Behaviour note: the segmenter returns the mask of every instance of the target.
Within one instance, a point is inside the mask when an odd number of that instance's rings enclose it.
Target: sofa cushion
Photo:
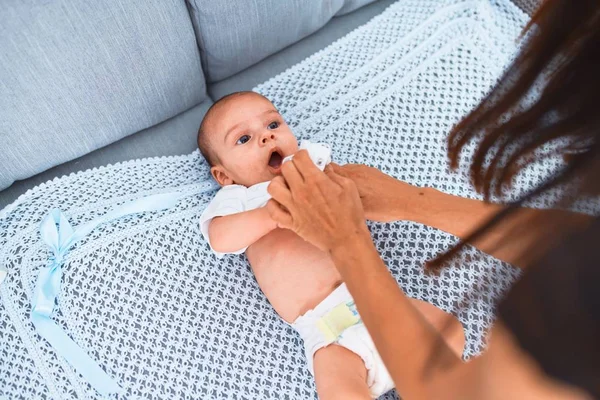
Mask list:
[[[211,97],[215,101],[226,95],[236,91],[249,90],[275,76],[315,53],[331,44],[382,12],[396,0],[378,0],[353,12],[340,16],[335,17],[322,28],[305,38],[266,58],[244,70],[226,79],[216,83],[208,84],[208,91]]]
[[[27,178],[51,167],[75,158],[172,117],[200,103],[207,95],[193,28],[184,1],[148,0],[144,1],[80,0],[29,1],[0,1],[0,190],[10,185],[14,180]]]
[[[334,15],[347,13],[375,0],[223,0],[219,1],[209,0],[187,0],[189,5],[202,57],[203,66],[209,82],[216,82],[232,75],[314,32],[326,24]]]
[[[344,0],[344,4],[340,10],[334,15],[336,16],[340,16],[354,11],[374,1],[375,0]]]
[[[0,210],[15,200],[29,189],[57,177],[80,171],[134,159],[162,156],[172,156],[190,153],[197,149],[197,132],[201,121],[213,101],[208,100],[172,118],[157,125],[122,139],[103,148],[94,151],[81,157],[52,168],[25,180],[16,182],[8,188],[0,192]],[[60,207],[60,203],[55,206]]]

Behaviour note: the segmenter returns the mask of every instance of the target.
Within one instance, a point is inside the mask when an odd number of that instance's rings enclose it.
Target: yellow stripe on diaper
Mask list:
[[[317,320],[316,325],[323,336],[323,339],[328,343],[332,343],[336,341],[343,332],[346,329],[360,322],[361,320],[353,301],[345,303],[341,303]]]

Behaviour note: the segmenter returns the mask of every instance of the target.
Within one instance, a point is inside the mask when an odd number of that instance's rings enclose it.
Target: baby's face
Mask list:
[[[271,102],[259,95],[245,94],[228,101],[219,108],[216,115],[212,118],[208,128],[211,132],[210,141],[211,147],[219,161],[219,165],[214,166],[211,171],[216,180],[222,185],[237,184],[243,185],[248,187],[258,183],[269,181],[281,173],[281,166],[283,158],[298,152],[298,143],[290,129]]]

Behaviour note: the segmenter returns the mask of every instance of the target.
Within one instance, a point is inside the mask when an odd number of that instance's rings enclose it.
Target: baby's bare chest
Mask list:
[[[247,251],[248,258],[251,264],[269,264],[284,261],[288,264],[307,264],[317,262],[327,263],[331,261],[329,256],[291,231],[284,229],[276,229],[271,232],[249,247]]]

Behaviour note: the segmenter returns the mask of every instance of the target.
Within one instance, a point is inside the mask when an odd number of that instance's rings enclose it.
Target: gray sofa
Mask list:
[[[0,1],[0,210],[31,188],[48,180],[78,171],[137,158],[186,154],[196,149],[196,132],[203,115],[214,101],[231,92],[250,89],[328,45],[384,10],[393,0],[148,0],[143,2],[128,0],[22,1]],[[538,0],[517,0],[518,6],[531,13]]]

